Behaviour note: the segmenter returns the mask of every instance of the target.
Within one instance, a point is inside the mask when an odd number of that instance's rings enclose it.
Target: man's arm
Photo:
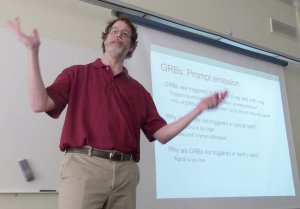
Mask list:
[[[153,137],[155,138],[163,144],[167,143],[169,141],[178,134],[186,127],[201,113],[205,110],[208,109],[216,108],[223,100],[226,96],[227,95],[227,91],[222,92],[214,94],[201,100],[197,106],[190,112],[184,116],[177,120],[171,123],[164,126],[160,129],[154,133]]]
[[[20,28],[20,21],[18,17],[13,20],[9,20],[8,24],[10,28],[18,37],[21,42],[27,47],[28,51],[29,60],[28,73],[28,80],[29,96],[32,110],[35,112],[43,112],[48,111],[52,109],[56,106],[54,102],[47,94],[43,80],[41,75],[38,55],[39,51],[40,42],[38,33],[36,29],[33,30],[31,35],[28,36],[23,33]]]

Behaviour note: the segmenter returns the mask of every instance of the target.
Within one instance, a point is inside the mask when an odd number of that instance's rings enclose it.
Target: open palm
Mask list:
[[[20,20],[18,16],[17,18],[16,18],[12,20],[8,21],[8,24],[11,30],[17,35],[19,39],[26,47],[34,49],[39,47],[40,43],[39,36],[37,30],[38,29],[33,29],[31,36],[30,34],[29,36],[24,34],[21,30],[20,25]]]

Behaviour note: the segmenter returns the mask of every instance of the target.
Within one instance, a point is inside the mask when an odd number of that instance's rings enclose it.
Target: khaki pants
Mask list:
[[[74,153],[67,153],[63,161],[62,165],[58,204],[59,209],[135,209],[136,205],[136,188],[139,181],[139,169],[135,161],[130,161],[118,162],[96,157],[91,157],[87,155]]]

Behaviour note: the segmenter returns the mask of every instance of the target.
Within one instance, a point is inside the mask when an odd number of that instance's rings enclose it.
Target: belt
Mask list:
[[[133,157],[131,153],[124,153],[117,151],[109,151],[96,149],[92,148],[87,148],[84,147],[80,148],[68,148],[66,149],[66,153],[75,153],[86,154],[86,155],[98,157],[108,159],[114,161],[128,161],[133,160]]]

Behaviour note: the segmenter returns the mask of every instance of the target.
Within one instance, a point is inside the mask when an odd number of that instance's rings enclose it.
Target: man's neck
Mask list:
[[[110,66],[111,70],[112,68],[113,74],[114,75],[115,75],[123,71],[123,67],[124,59],[118,58],[114,58],[110,56],[109,56],[106,54],[105,53],[102,59],[103,64]]]

